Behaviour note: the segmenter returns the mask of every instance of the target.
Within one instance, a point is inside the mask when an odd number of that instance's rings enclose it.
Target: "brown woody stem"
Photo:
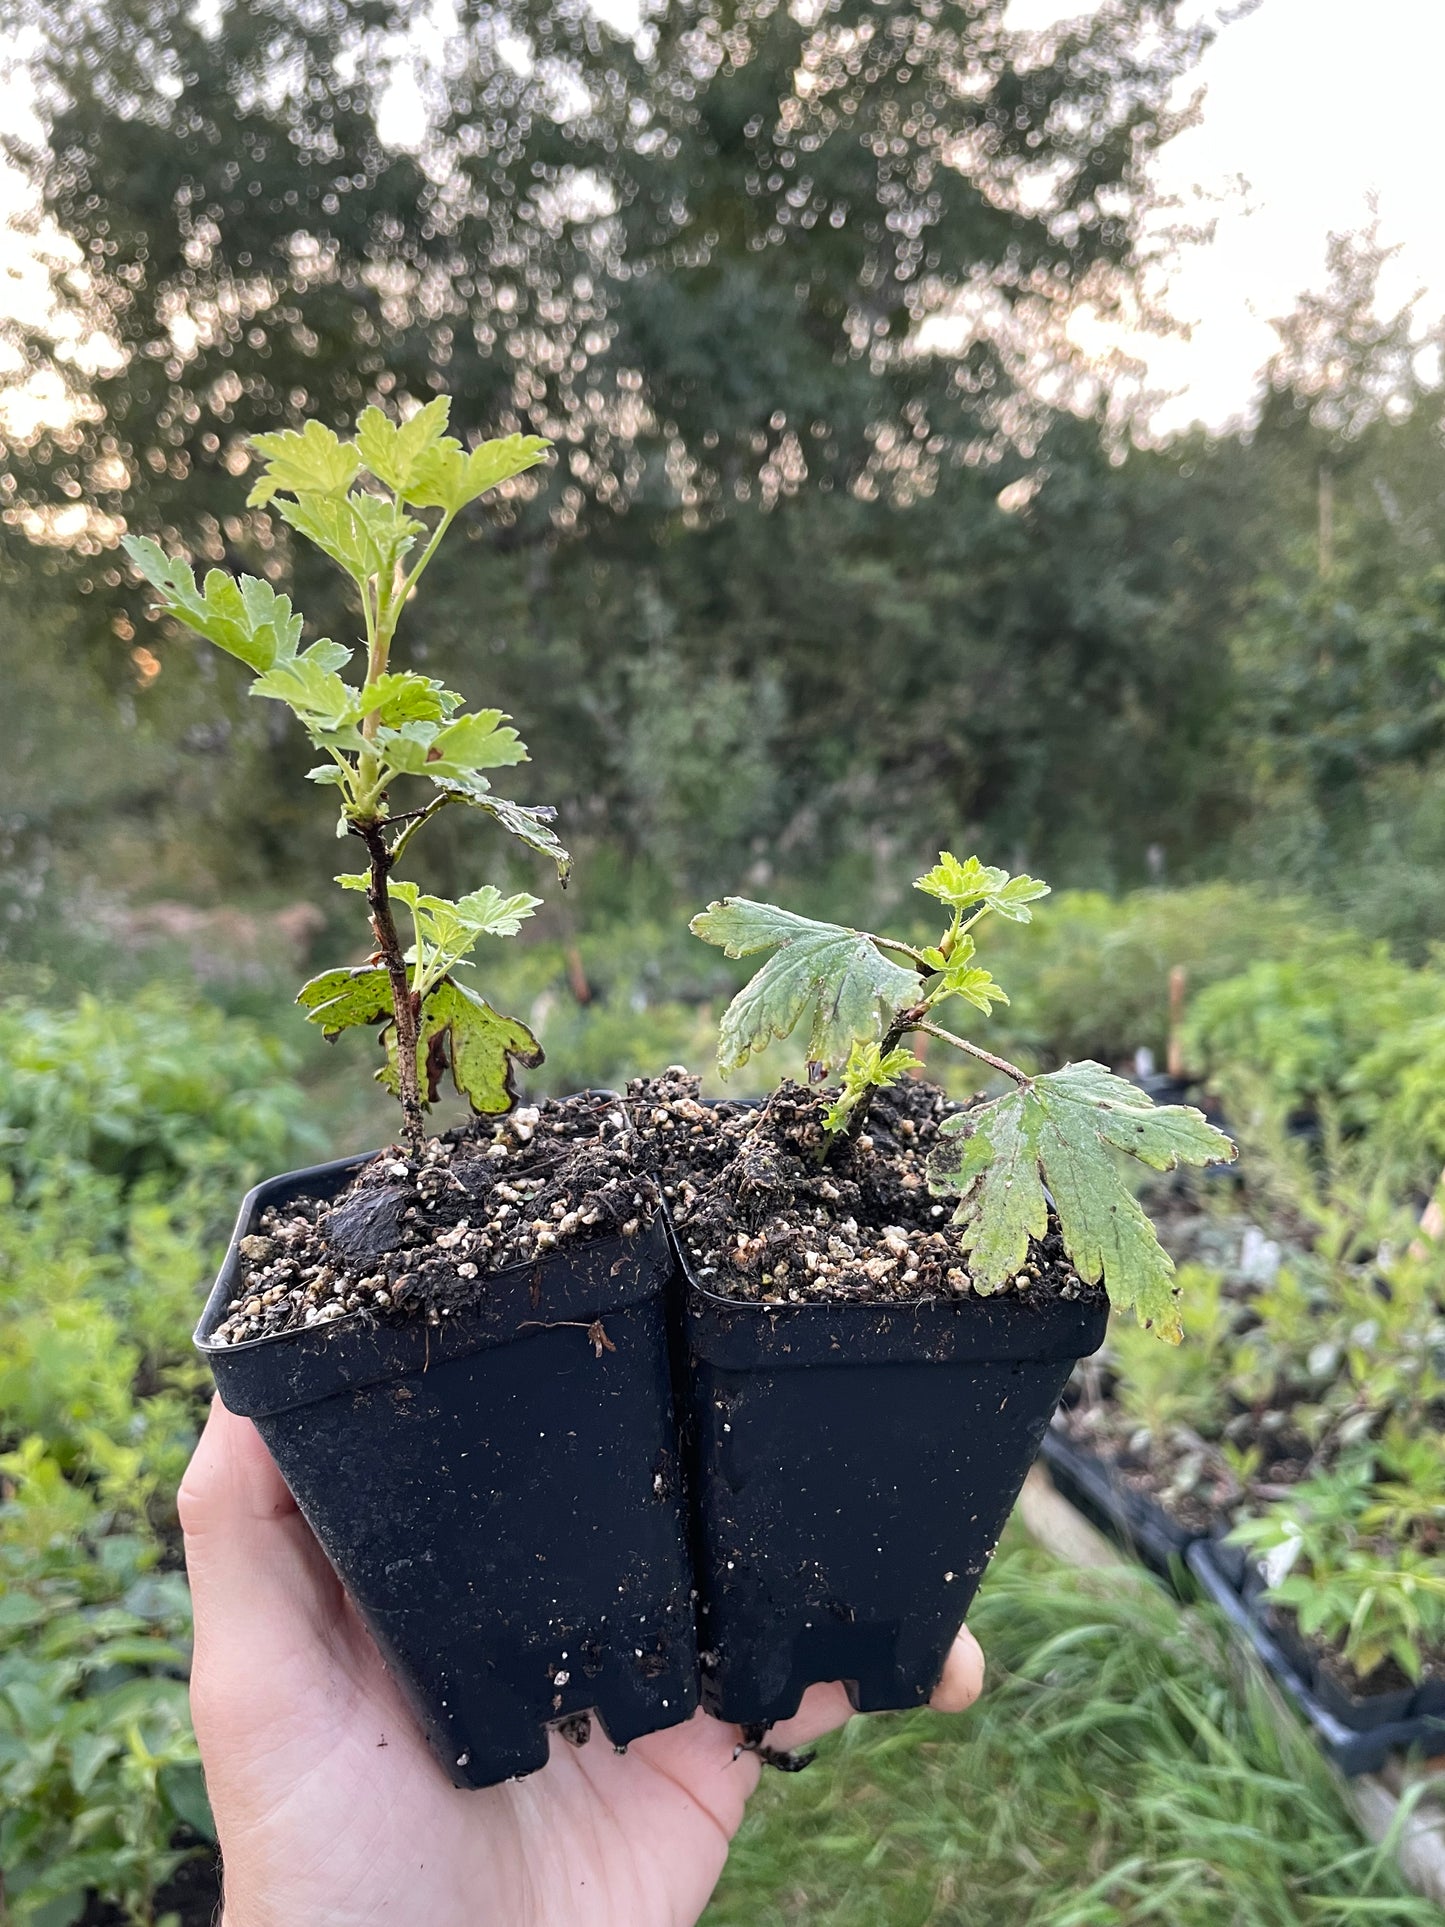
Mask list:
[[[387,879],[395,857],[387,847],[380,818],[352,826],[368,850],[369,874],[366,894],[374,936],[390,983],[395,1030],[399,1091],[405,1135],[413,1154],[420,1157],[426,1144],[417,1062],[419,1011],[410,986],[404,950],[394,922]]]

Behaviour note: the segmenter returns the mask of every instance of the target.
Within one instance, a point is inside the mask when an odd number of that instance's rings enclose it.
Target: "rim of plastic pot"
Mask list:
[[[739,1369],[765,1365],[769,1369],[892,1362],[1044,1362],[1079,1359],[1097,1350],[1105,1336],[1110,1305],[1102,1286],[1084,1286],[1078,1298],[1054,1298],[1043,1304],[1017,1292],[910,1300],[809,1301],[791,1305],[732,1298],[713,1291],[696,1276],[665,1199],[660,1210],[675,1258],[688,1287],[690,1340],[702,1341],[710,1362]]]
[[[471,1305],[434,1325],[422,1317],[382,1322],[360,1311],[318,1324],[224,1345],[213,1339],[234,1298],[241,1259],[239,1245],[267,1206],[303,1196],[325,1201],[342,1191],[350,1177],[380,1154],[366,1153],[296,1170],[262,1181],[244,1196],[223,1262],[193,1334],[193,1344],[208,1362],[226,1407],[241,1416],[258,1418],[427,1369],[491,1347],[522,1342],[556,1323],[602,1319],[654,1296],[674,1257],[661,1211],[636,1237],[606,1236],[486,1273],[487,1292]]]

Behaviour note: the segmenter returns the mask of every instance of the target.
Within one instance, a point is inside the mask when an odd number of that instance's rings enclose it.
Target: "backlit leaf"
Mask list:
[[[482,443],[468,454],[455,439],[447,438],[424,457],[403,492],[406,500],[415,506],[441,508],[453,515],[493,488],[543,461],[553,444],[543,438],[516,434]]]
[[[393,423],[378,407],[367,407],[358,421],[357,445],[362,463],[379,481],[403,494],[416,475],[421,462],[444,435],[449,417],[450,397],[440,395],[401,424]]]
[[[269,584],[256,577],[235,578],[217,569],[207,573],[203,589],[198,587],[191,567],[182,560],[170,558],[150,539],[125,536],[122,544],[139,572],[158,591],[164,613],[183,622],[254,670],[263,672],[295,654],[302,630],[302,617],[293,613],[289,598],[276,593]]]
[[[351,652],[325,638],[295,658],[282,663],[256,679],[251,694],[285,703],[309,728],[331,733],[359,720],[363,713],[358,706],[359,691],[341,680],[335,669],[348,660]]]
[[[962,861],[946,850],[933,869],[915,881],[914,887],[940,900],[955,910],[963,910],[975,905],[983,905],[1011,921],[1026,922],[1032,919],[1030,904],[1049,893],[1049,885],[1027,875],[1011,876],[1006,870],[981,864],[973,855]]]
[[[279,491],[298,493],[344,494],[357,475],[360,459],[354,443],[342,442],[336,434],[319,421],[308,421],[301,431],[286,430],[252,436],[250,445],[265,458],[263,472],[247,499],[247,507],[266,506]]]
[[[377,575],[389,582],[397,562],[405,555],[424,528],[415,519],[401,514],[393,503],[365,495],[338,496],[307,492],[293,501],[279,501],[277,507],[284,520],[328,555],[360,584]]]
[[[876,1042],[897,1012],[918,999],[921,984],[917,974],[888,960],[866,935],[855,930],[802,917],[768,904],[730,897],[714,903],[692,920],[691,931],[736,958],[772,948],[777,951],[729,1005],[720,1025],[718,1063],[725,1073],[739,1068],[774,1039],[787,1037],[806,1018],[809,1027],[808,1058],[829,1067],[846,1062],[854,1042]]]

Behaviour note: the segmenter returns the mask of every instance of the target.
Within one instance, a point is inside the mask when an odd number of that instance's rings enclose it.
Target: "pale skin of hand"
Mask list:
[[[229,1414],[217,1400],[180,1492],[180,1508],[195,1609],[192,1709],[225,1867],[224,1927],[663,1927],[691,1927],[706,1906],[761,1770],[754,1755],[736,1753],[739,1731],[703,1715],[615,1754],[601,1734],[579,1749],[554,1736],[549,1764],[535,1775],[481,1792],[454,1790],[435,1763],[386,1669],[250,1422]],[[769,1745],[795,1749],[842,1725],[852,1714],[841,1686],[810,1688],[795,1719],[772,1730]],[[933,1705],[955,1713],[970,1707],[982,1687],[983,1657],[966,1629],[954,1645]]]

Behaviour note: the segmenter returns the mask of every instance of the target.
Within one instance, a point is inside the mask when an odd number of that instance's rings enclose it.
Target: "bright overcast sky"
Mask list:
[[[1324,284],[1327,235],[1368,224],[1371,195],[1377,201],[1382,241],[1401,248],[1382,276],[1382,307],[1392,311],[1423,289],[1419,315],[1432,321],[1445,314],[1445,221],[1440,207],[1445,124],[1440,105],[1441,74],[1445,72],[1445,0],[1262,0],[1256,11],[1225,25],[1185,86],[1206,89],[1199,123],[1178,136],[1159,156],[1156,178],[1160,191],[1179,199],[1178,221],[1214,221],[1214,240],[1182,248],[1168,267],[1165,305],[1178,321],[1190,324],[1191,335],[1128,345],[1147,362],[1149,387],[1178,392],[1153,413],[1156,430],[1200,421],[1222,427],[1246,406],[1257,374],[1276,343],[1270,320],[1289,312],[1300,289]],[[1009,17],[1019,25],[1041,25],[1071,11],[1048,0],[1014,0]],[[1239,10],[1214,5],[1198,9],[1204,19]]]
[[[1149,388],[1173,392],[1153,414],[1156,430],[1199,421],[1221,427],[1247,409],[1255,378],[1276,342],[1269,320],[1289,311],[1299,290],[1323,283],[1327,234],[1364,225],[1375,197],[1383,241],[1402,245],[1387,271],[1383,305],[1394,308],[1423,288],[1422,317],[1445,316],[1445,226],[1440,206],[1445,121],[1440,108],[1440,77],[1445,71],[1445,0],[1262,0],[1256,11],[1227,24],[1185,86],[1206,89],[1200,123],[1179,136],[1158,160],[1157,185],[1180,202],[1174,220],[1215,223],[1214,239],[1181,247],[1166,267],[1165,304],[1190,335],[1128,344],[1147,364]],[[30,305],[41,292],[18,237],[0,236],[0,303],[13,311]],[[1010,23],[1035,27],[1079,10],[1056,0],[1012,0]],[[1220,0],[1196,0],[1203,17],[1218,18]],[[16,204],[13,184],[0,195],[0,210]]]

